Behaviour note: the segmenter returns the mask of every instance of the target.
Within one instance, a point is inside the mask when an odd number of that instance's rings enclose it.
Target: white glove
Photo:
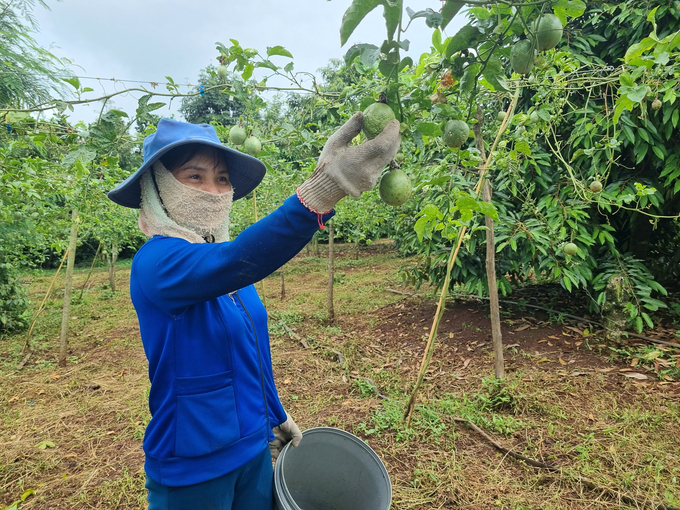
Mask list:
[[[290,415],[286,412],[287,419],[284,423],[272,429],[275,439],[269,443],[270,452],[273,460],[277,459],[281,451],[289,441],[293,447],[297,447],[302,439],[302,434],[299,428]]]
[[[329,212],[341,198],[347,195],[358,197],[361,193],[374,187],[383,169],[396,155],[401,141],[399,132],[400,124],[397,120],[390,121],[378,136],[357,146],[348,145],[361,130],[364,122],[363,113],[359,112],[354,115],[328,139],[321,153],[317,167],[312,174],[298,189],[298,195],[305,206],[314,212],[321,213]]]

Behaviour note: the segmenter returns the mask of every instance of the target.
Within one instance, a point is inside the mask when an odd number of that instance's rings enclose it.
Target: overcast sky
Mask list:
[[[253,47],[265,55],[267,46],[282,45],[293,54],[296,71],[316,72],[332,58],[341,58],[352,44],[361,42],[380,45],[387,35],[381,6],[367,16],[344,47],[340,46],[339,30],[343,14],[352,0],[191,0],[64,0],[60,2],[49,1],[51,12],[39,7],[35,11],[40,27],[36,40],[59,56],[71,59],[75,65],[75,75],[100,78],[102,81],[81,79],[81,84],[96,89],[89,96],[140,85],[131,81],[165,82],[165,76],[171,76],[176,83],[195,84],[200,70],[210,64],[216,64],[217,51],[214,43],[218,41],[230,46],[229,39],[237,39],[243,47]],[[411,47],[408,53],[415,61],[430,48],[432,32],[423,19],[416,19],[401,39],[410,39]],[[70,120],[93,121],[102,105],[94,104],[87,106],[77,106]],[[416,11],[429,7],[438,10],[441,4],[440,0],[406,0],[405,5]],[[113,102],[116,107],[132,114],[137,104],[136,98],[118,96]],[[462,24],[462,19],[457,19],[449,25],[447,32],[452,36]],[[174,100],[173,110],[164,108],[154,113],[169,116],[181,102]],[[273,57],[282,65],[289,61],[282,57]],[[116,84],[110,78],[124,81]]]

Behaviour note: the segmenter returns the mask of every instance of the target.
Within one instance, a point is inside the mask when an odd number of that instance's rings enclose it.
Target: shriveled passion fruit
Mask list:
[[[383,175],[380,182],[379,189],[380,196],[384,203],[391,206],[401,206],[409,199],[412,189],[411,181],[407,174],[402,169],[393,169]]]
[[[395,115],[390,106],[384,103],[377,102],[368,106],[363,112],[364,118],[364,122],[362,130],[368,139],[372,139],[379,135],[391,120],[395,119]]]

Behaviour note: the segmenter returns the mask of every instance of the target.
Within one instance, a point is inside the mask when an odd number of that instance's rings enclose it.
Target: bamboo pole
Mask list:
[[[56,272],[40,305],[38,310],[35,315],[31,325],[27,333],[26,340],[21,352],[23,353],[27,346],[29,346],[29,350],[30,352],[29,340],[40,313],[41,313],[48,298],[55,282],[63,265],[63,264],[67,257],[69,252],[68,246],[63,256],[60,264]]]

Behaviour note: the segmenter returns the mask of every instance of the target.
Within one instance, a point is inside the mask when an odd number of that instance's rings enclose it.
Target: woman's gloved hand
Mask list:
[[[287,419],[284,423],[272,429],[275,439],[269,443],[272,460],[276,460],[284,446],[290,441],[293,447],[297,447],[302,439],[302,434],[299,428],[290,415],[286,412]]]
[[[347,195],[357,197],[374,187],[383,169],[396,155],[400,144],[399,121],[391,120],[378,136],[357,146],[349,146],[350,141],[362,130],[364,120],[363,113],[359,112],[354,115],[328,139],[319,158],[318,164],[312,175],[298,188],[298,195],[302,203],[313,212],[328,213],[340,199]]]

